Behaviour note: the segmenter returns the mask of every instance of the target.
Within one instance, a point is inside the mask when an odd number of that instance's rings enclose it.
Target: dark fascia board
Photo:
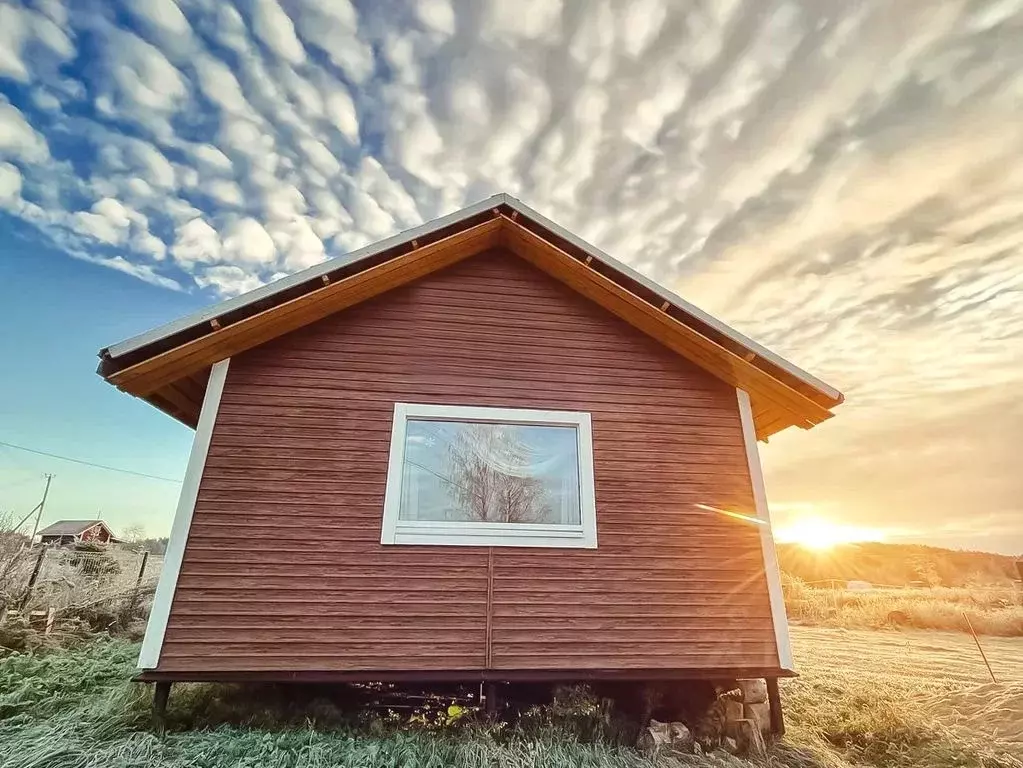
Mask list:
[[[268,284],[248,293],[224,301],[101,350],[99,373],[105,376],[193,339],[214,332],[210,322],[220,318],[232,322],[321,287],[323,277],[343,277],[357,272],[387,258],[394,252],[404,252],[412,241],[431,242],[484,220],[497,210],[544,236],[600,263],[608,271],[666,302],[685,317],[686,322],[717,342],[755,355],[754,364],[780,380],[794,380],[811,389],[829,407],[845,400],[841,392],[752,340],[625,264],[615,259],[507,194],[501,193],[473,205],[365,247],[350,254],[327,261]]]

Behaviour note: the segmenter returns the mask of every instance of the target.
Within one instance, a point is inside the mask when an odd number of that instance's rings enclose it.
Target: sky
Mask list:
[[[0,3],[0,441],[173,479],[183,476],[191,432],[157,411],[103,383],[94,373],[97,349],[213,302],[349,251],[503,190],[844,391],[847,401],[832,420],[809,432],[790,430],[761,447],[774,517],[781,525],[807,513],[883,531],[891,539],[1015,553],[1023,551],[1023,482],[1017,452],[1023,433],[1023,88],[1023,1],[891,2],[724,0],[717,2],[504,0],[353,3],[342,0],[79,0]],[[139,523],[153,536],[168,531],[178,487],[172,482],[84,467],[0,446],[0,510],[24,514],[40,499],[43,472],[55,473],[45,519],[102,516],[116,528]]]

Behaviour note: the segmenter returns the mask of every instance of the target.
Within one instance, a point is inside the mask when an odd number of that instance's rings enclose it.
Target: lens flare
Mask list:
[[[841,544],[870,541],[882,541],[886,538],[881,530],[848,525],[831,521],[820,517],[808,517],[795,520],[787,524],[777,526],[774,531],[775,541],[786,543],[794,543],[807,548],[817,550],[826,550]]]

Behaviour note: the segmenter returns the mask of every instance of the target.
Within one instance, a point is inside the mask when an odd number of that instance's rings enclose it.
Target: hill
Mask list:
[[[952,550],[923,545],[870,542],[840,545],[821,551],[810,550],[797,544],[777,544],[781,571],[806,582],[862,580],[876,585],[899,586],[938,586],[957,587],[987,585],[1005,585],[1019,578],[1015,557],[983,552]]]

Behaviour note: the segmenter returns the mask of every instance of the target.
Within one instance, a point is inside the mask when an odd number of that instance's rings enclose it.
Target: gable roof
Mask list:
[[[101,520],[62,520],[56,522],[45,528],[37,532],[37,535],[57,536],[78,535],[83,533],[98,524],[106,526]]]
[[[541,269],[731,385],[750,393],[758,436],[762,439],[791,425],[809,428],[833,415],[830,410],[844,400],[840,392],[562,228],[508,195],[501,194],[339,258],[335,258],[101,350],[98,373],[122,390],[142,398],[192,427],[196,424],[212,364],[483,251],[500,247]]]

